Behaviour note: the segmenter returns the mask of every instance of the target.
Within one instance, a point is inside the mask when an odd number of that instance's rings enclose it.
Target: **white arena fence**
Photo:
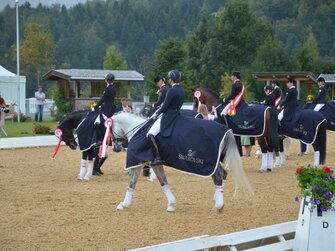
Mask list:
[[[237,251],[241,250],[248,251],[277,251],[292,250],[297,223],[297,221],[293,221],[284,223],[268,226],[253,229],[224,235],[214,236],[205,235],[176,241],[135,249],[131,251],[168,251],[172,250],[177,251],[181,250],[184,251],[203,250],[210,251]]]

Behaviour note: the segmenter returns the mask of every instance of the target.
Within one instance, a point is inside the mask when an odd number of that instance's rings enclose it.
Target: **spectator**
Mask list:
[[[35,122],[42,122],[43,120],[43,113],[45,98],[46,98],[45,94],[42,89],[42,87],[38,87],[38,90],[35,92],[36,104]]]

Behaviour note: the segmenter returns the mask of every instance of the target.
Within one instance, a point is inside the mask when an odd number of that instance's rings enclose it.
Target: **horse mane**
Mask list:
[[[66,122],[71,118],[74,116],[75,116],[82,113],[86,113],[90,110],[85,109],[87,110],[80,110],[65,114],[61,120],[60,120],[58,124],[60,125]]]
[[[220,99],[220,95],[216,92],[210,89],[206,89],[208,88],[204,89],[202,89],[208,92],[217,98]]]
[[[123,110],[116,113],[113,114],[113,116],[125,113],[126,114],[131,114],[138,117],[145,119],[146,119],[148,118],[140,114],[136,113],[132,111],[131,112],[123,111]]]

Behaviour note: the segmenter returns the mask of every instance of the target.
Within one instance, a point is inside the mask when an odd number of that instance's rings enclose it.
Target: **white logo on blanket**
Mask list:
[[[249,121],[243,121],[243,124],[238,124],[238,127],[241,129],[254,129],[255,127],[255,125],[249,125]]]
[[[187,155],[180,154],[178,155],[178,159],[186,161],[191,162],[198,164],[202,164],[204,163],[204,159],[199,158],[195,157],[196,153],[196,151],[194,151],[190,149],[189,149],[187,153]]]
[[[307,135],[308,134],[306,130],[304,130],[304,126],[301,124],[300,123],[299,128],[294,127],[293,130],[295,132],[299,132],[303,134],[303,135]]]

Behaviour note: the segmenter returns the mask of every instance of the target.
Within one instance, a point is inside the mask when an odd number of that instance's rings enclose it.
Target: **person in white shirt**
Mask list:
[[[42,89],[42,87],[38,87],[38,91],[35,92],[36,104],[35,122],[42,122],[43,120],[43,111],[45,99],[46,98],[45,94]]]

